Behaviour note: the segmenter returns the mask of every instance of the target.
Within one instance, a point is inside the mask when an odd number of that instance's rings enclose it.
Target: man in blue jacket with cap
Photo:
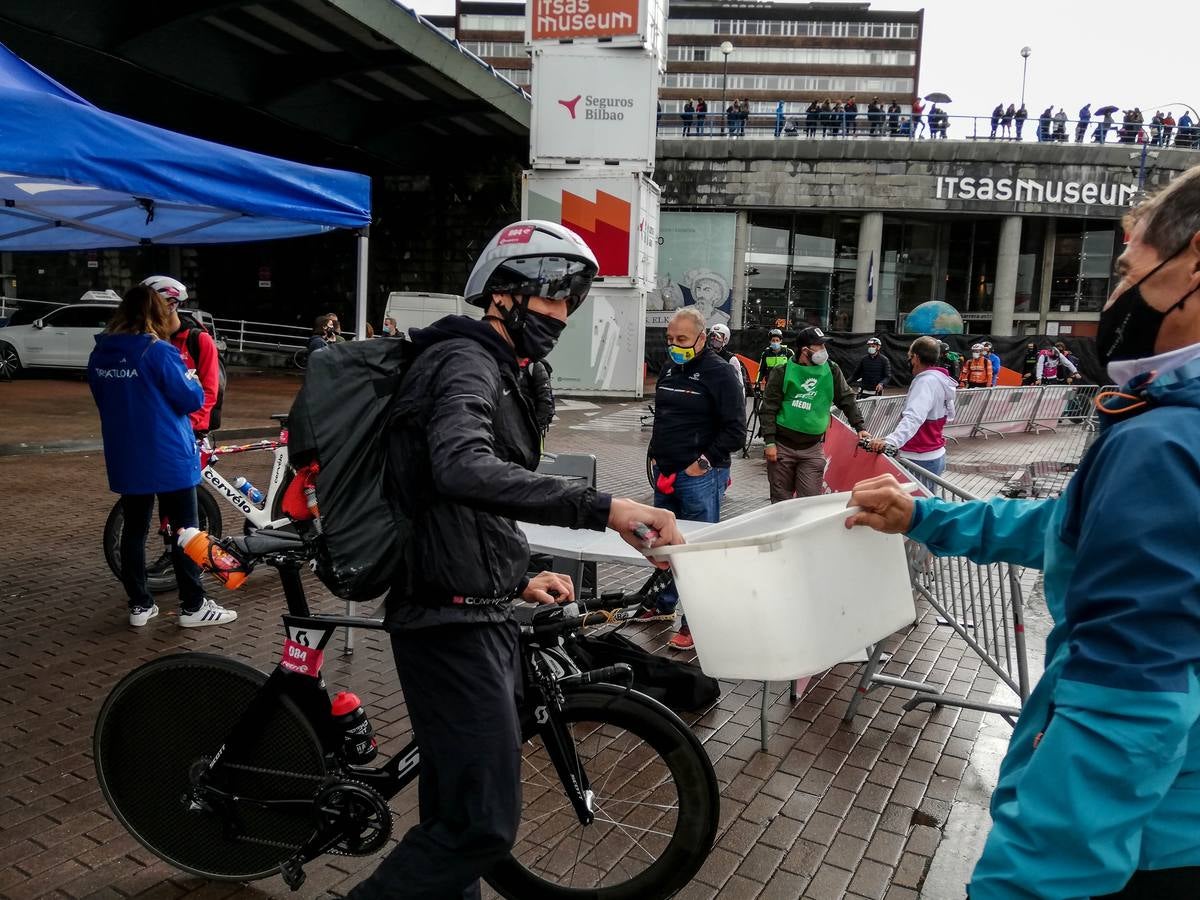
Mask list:
[[[902,532],[940,555],[962,555],[980,563],[1003,561],[1044,570],[1046,602],[1056,624],[1047,641],[1046,670],[1019,717],[991,804],[993,826],[968,888],[971,900],[1046,898],[1146,898],[1178,900],[1200,896],[1200,490],[1200,167],[1195,167],[1127,216],[1128,243],[1116,266],[1120,280],[1101,315],[1096,346],[1119,390],[1101,396],[1101,432],[1062,498],[954,503],[910,497],[887,475],[858,484],[849,503],[863,509],[847,521],[892,533]]]

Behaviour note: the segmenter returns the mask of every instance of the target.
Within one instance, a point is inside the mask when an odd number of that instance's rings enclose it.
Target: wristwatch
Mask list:
[[[705,455],[701,455],[696,461],[696,463],[705,474],[712,469],[711,463]]]

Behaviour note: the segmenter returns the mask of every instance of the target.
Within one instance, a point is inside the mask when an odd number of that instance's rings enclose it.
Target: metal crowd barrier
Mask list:
[[[851,722],[863,697],[874,687],[884,685],[916,691],[916,695],[903,705],[906,711],[925,703],[973,709],[999,714],[1013,724],[1030,692],[1022,605],[1021,568],[1007,563],[976,564],[963,557],[935,557],[918,543],[906,541],[911,584],[916,597],[925,600],[939,616],[939,624],[952,628],[1017,697],[1020,705],[984,702],[950,694],[940,687],[881,673],[891,657],[884,653],[883,641],[871,647],[855,693],[846,711],[845,720]],[[903,460],[896,460],[914,478],[919,478],[933,496],[952,502],[968,502],[979,498],[922,469],[905,467]]]

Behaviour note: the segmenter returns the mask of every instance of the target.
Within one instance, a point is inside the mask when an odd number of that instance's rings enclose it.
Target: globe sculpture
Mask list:
[[[938,334],[963,334],[964,326],[960,313],[951,305],[942,301],[929,301],[916,306],[904,319],[904,332],[909,333],[937,335]]]

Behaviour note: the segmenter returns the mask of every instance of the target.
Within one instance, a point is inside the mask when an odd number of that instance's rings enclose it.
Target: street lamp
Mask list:
[[[728,57],[733,52],[734,48],[731,42],[727,41],[723,41],[719,46],[719,50],[723,55],[723,73],[721,103],[721,112],[725,126],[727,131],[726,92]]]
[[[1025,46],[1021,48],[1020,53],[1023,59],[1023,71],[1021,95],[1021,107],[1025,106],[1025,94],[1028,59],[1032,51],[1030,46]]]

